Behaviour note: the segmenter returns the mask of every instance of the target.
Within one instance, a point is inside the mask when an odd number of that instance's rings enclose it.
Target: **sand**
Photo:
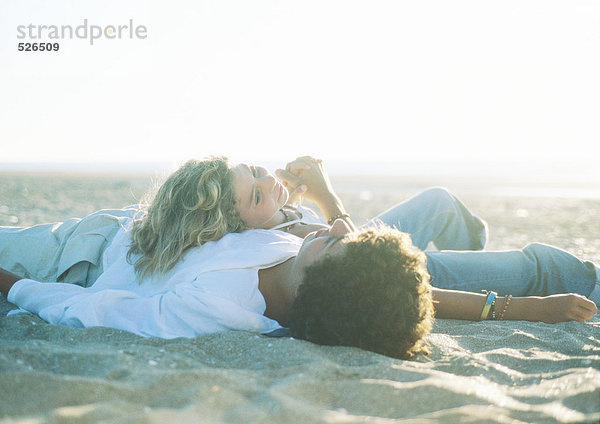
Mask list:
[[[415,361],[402,361],[353,348],[320,346],[289,338],[276,339],[243,332],[231,332],[186,339],[165,340],[139,337],[126,332],[103,328],[80,329],[51,325],[28,313],[5,317],[12,305],[0,298],[0,423],[187,423],[221,422],[232,423],[299,423],[484,422],[576,422],[600,422],[600,318],[587,323],[473,322],[438,319],[429,340],[433,354]],[[586,259],[600,262],[600,247],[597,241],[599,199],[502,196],[458,184],[451,188],[491,225],[489,249],[521,247],[527,241],[541,241],[569,249]],[[15,218],[23,225],[58,219],[50,192],[46,203],[40,196],[50,190],[44,183],[59,187],[65,199],[77,199],[66,179],[29,176],[28,196],[22,196],[25,176],[3,179],[0,202],[0,226]],[[371,215],[371,209],[383,209],[419,190],[415,182],[399,181],[394,185],[375,184],[359,187],[351,181],[339,180],[340,193],[358,221]],[[96,185],[77,179],[76,190],[94,211],[105,189],[108,208],[132,203],[145,186],[138,181],[132,190],[129,178],[114,178]],[[73,200],[74,216],[87,213],[85,207]],[[21,183],[20,193],[10,188]],[[98,192],[98,199],[89,195]]]

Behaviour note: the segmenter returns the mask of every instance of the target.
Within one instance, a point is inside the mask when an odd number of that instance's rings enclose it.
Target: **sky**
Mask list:
[[[178,164],[189,158],[223,153],[236,161],[282,164],[298,156],[311,155],[349,171],[370,166],[388,170],[411,169],[485,170],[494,165],[505,169],[570,169],[584,176],[599,173],[597,165],[600,141],[600,4],[596,1],[333,1],[195,0],[156,1],[4,0],[0,1],[0,163],[144,164],[163,163]],[[146,38],[86,39],[18,39],[17,26],[83,25],[103,27],[133,24],[146,27]],[[18,42],[59,42],[59,52],[18,52]]]

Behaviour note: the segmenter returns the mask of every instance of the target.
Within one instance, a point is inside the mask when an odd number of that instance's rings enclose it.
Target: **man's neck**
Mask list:
[[[287,325],[289,310],[295,296],[297,288],[302,280],[293,272],[295,256],[278,265],[268,268],[259,271],[259,288],[266,302],[266,309],[264,315],[279,322],[283,326]]]

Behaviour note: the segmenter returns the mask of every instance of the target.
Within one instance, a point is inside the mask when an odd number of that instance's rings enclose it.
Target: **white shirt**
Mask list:
[[[126,255],[130,241],[128,229],[121,229],[103,256],[104,272],[92,286],[87,288],[65,283],[42,283],[28,279],[19,280],[10,290],[7,299],[21,308],[38,315],[50,323],[80,327],[103,326],[125,330],[141,335],[165,338],[187,337],[228,330],[242,330],[267,333],[280,328],[279,324],[263,315],[266,308],[265,301],[258,288],[258,270],[279,264],[296,255],[303,239],[280,231],[254,230],[225,235],[220,241],[206,243],[201,247],[190,249],[176,266],[165,274],[138,283],[133,266],[127,262]]]

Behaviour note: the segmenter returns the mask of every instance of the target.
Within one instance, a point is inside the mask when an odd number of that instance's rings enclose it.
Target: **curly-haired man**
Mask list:
[[[540,244],[532,244],[521,250],[498,252],[457,252],[447,251],[423,252],[413,246],[408,235],[397,230],[385,227],[353,231],[342,222],[336,222],[329,235],[339,238],[344,231],[343,247],[306,267],[304,277],[290,306],[289,326],[293,336],[320,344],[354,346],[399,358],[408,358],[428,351],[425,338],[432,326],[434,311],[437,317],[473,320],[498,319],[541,321],[550,323],[572,320],[583,321],[598,312],[595,304],[582,295],[591,296],[597,286],[595,266],[557,248]],[[479,294],[485,288],[498,291]],[[432,287],[430,281],[434,284],[448,289]],[[576,291],[580,294],[557,294]],[[465,288],[471,292],[454,290]]]
[[[432,328],[434,309],[424,253],[413,246],[408,235],[389,229],[369,229],[349,236],[345,243],[345,252],[340,255],[331,255],[307,268],[303,284],[299,287],[297,296],[291,308],[290,317],[290,329],[294,337],[307,339],[320,344],[334,344],[355,346],[390,356],[403,358],[427,352],[423,339]]]

